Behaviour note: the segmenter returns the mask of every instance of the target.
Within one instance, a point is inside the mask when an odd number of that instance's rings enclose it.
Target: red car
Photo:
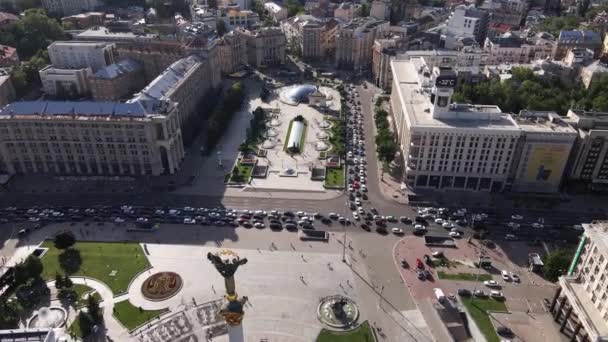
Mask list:
[[[421,259],[417,258],[416,260],[416,264],[418,269],[424,269],[424,265]]]

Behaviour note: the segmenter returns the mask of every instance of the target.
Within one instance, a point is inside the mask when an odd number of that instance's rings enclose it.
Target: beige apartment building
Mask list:
[[[143,67],[146,82],[150,82],[173,63],[188,55],[186,47],[178,41],[154,41],[152,42],[120,42],[116,43],[116,51],[120,59],[130,58],[140,63]]]
[[[376,86],[386,90],[390,90],[392,83],[392,75],[390,67],[390,62],[396,55],[396,47],[397,43],[395,39],[375,39],[372,52],[372,72],[373,82]]]
[[[281,29],[273,27],[264,27],[253,31],[235,28],[235,34],[243,36],[246,42],[248,64],[257,67],[282,64],[285,62],[286,46],[286,42],[285,35]]]
[[[247,63],[247,41],[244,35],[232,31],[226,34],[217,42],[216,47],[218,56],[218,60],[221,67],[222,74],[230,74],[238,71],[241,67]]]
[[[12,174],[33,173],[126,175],[159,175],[165,173],[174,173],[184,155],[181,133],[175,105],[166,102],[158,103],[150,112],[140,103],[94,102],[59,102],[37,101],[35,102],[14,102],[0,109],[0,172]]]
[[[560,332],[570,337],[570,341],[593,342],[608,341],[608,289],[606,285],[608,274],[608,222],[595,222],[590,224],[582,224],[584,231],[580,239],[579,246],[570,267],[565,276],[559,277],[559,286],[550,305],[550,311],[554,320],[560,327]]]
[[[145,80],[143,70],[141,64],[131,59],[125,59],[101,69],[89,77],[89,83],[93,99],[97,101],[117,101],[122,99],[131,97],[135,93],[141,90],[145,85]]]
[[[332,55],[335,48],[335,37],[338,30],[338,22],[334,19],[327,19],[319,18],[309,15],[298,15],[282,22],[281,26],[286,37],[289,47],[301,55],[303,59],[315,60],[324,58]]]
[[[597,112],[578,110],[569,110],[566,119],[578,132],[578,138],[576,142],[570,163],[570,170],[569,179],[585,183],[590,186],[605,186],[608,182],[608,113],[604,112]]]
[[[369,68],[372,62],[372,53],[374,41],[378,32],[388,29],[390,24],[386,21],[379,20],[369,17],[354,18],[350,23],[339,26],[336,36],[335,44],[336,48],[335,57],[335,62],[337,66],[341,68],[359,70]]]

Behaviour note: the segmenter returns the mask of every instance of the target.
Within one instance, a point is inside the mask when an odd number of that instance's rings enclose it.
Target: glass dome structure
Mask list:
[[[305,101],[309,95],[313,93],[317,90],[316,86],[309,84],[299,84],[301,85],[296,85],[286,90],[284,95],[286,99],[294,103],[299,103]]]

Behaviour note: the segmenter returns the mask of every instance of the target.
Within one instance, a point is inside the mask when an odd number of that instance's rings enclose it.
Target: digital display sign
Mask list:
[[[455,76],[438,76],[435,81],[435,85],[438,87],[449,88],[454,88],[456,87],[457,79]]]

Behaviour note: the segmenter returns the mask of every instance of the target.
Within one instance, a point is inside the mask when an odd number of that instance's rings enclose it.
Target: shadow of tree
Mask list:
[[[73,274],[77,272],[80,268],[82,261],[81,255],[79,250],[73,248],[69,248],[62,253],[58,256],[60,267],[68,274]]]

